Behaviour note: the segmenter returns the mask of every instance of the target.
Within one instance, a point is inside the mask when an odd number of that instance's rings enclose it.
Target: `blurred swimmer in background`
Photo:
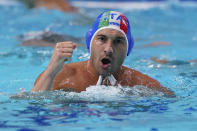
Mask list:
[[[50,30],[48,27],[47,29],[39,31],[28,32],[24,34],[17,36],[17,40],[19,40],[21,46],[47,46],[54,47],[57,42],[68,41],[72,41],[78,43],[84,43],[84,38],[75,37],[71,35],[58,33],[50,31]],[[48,9],[53,9],[62,11],[66,13],[75,13],[77,16],[76,20],[72,20],[75,21],[80,21],[80,22],[76,24],[81,24],[90,25],[88,24],[94,21],[94,20],[81,12],[75,7],[70,4],[67,0],[17,0],[20,2],[30,9],[42,7]]]
[[[56,9],[66,12],[77,12],[77,8],[74,7],[70,4],[69,3],[67,0],[19,0],[17,1],[21,2],[29,8],[35,8],[44,7],[50,9]]]

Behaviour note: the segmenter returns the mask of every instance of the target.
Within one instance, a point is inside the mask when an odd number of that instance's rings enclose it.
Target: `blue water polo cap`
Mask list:
[[[134,40],[131,34],[130,30],[130,26],[129,21],[124,14],[120,13],[121,12],[111,11],[108,11],[101,13],[97,18],[93,25],[91,29],[90,28],[86,34],[86,44],[88,49],[90,50],[91,48],[91,44],[95,34],[99,31],[106,28],[110,28],[115,29],[120,31],[125,35],[127,42],[127,56],[129,55],[132,49],[134,44]]]

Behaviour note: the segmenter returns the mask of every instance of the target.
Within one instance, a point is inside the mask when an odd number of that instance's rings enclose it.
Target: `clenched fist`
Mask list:
[[[47,70],[50,70],[54,75],[59,72],[64,64],[64,62],[70,60],[72,56],[73,52],[73,51],[76,47],[76,44],[70,41],[66,41],[68,42],[60,42],[56,44],[55,48],[53,53],[49,64],[47,68]]]

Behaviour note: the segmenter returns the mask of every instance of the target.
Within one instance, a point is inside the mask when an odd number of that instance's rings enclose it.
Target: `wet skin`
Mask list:
[[[125,58],[127,49],[126,39],[124,35],[119,31],[117,31],[113,29],[105,29],[100,31],[99,31],[94,38],[92,42],[91,49],[91,53],[90,62],[92,63],[96,70],[99,75],[103,75],[105,77],[111,74],[113,74],[114,75],[120,68]]]
[[[70,88],[77,92],[80,92],[86,90],[86,88],[97,83],[99,75],[101,75],[104,77],[113,74],[117,81],[115,85],[129,86],[132,87],[136,85],[142,85],[155,90],[162,92],[167,95],[174,96],[174,93],[161,85],[158,81],[138,71],[122,66],[122,64],[126,56],[127,50],[126,38],[121,32],[113,29],[103,29],[98,32],[95,36],[92,41],[91,50],[91,55],[88,61],[66,64],[64,64],[64,61],[70,59],[72,55],[72,53],[76,46],[77,45],[71,42],[66,42],[58,43],[55,48],[54,52],[52,56],[49,64],[47,68],[37,79],[31,92],[39,91],[67,89]]]

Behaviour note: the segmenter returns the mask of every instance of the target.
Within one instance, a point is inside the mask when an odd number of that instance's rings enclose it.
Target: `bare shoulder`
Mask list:
[[[53,90],[56,90],[68,88],[72,88],[76,90],[77,90],[77,89],[79,85],[77,85],[77,83],[81,83],[80,80],[81,82],[81,77],[84,67],[86,63],[86,61],[82,62],[80,62],[65,64],[60,71],[56,76],[53,83]]]
[[[122,69],[124,73],[124,75],[127,74],[125,75],[138,74],[142,74],[142,73],[134,69],[124,66],[122,66]]]
[[[123,72],[125,73],[123,73],[125,76],[130,77],[134,80],[135,80],[136,84],[144,84],[142,83],[146,84],[144,83],[154,82],[159,84],[160,83],[156,80],[152,78],[145,74],[141,73],[141,72],[134,69],[129,68],[125,66],[122,66]]]
[[[61,79],[67,77],[68,78],[77,76],[81,71],[83,68],[86,62],[87,61],[82,61],[84,62],[79,62],[73,63],[65,64],[60,71],[56,76],[56,80],[59,79]]]
[[[153,79],[147,75],[144,74],[139,71],[136,70],[125,66],[122,66],[122,76],[123,74],[125,78],[135,80],[136,83],[137,81],[137,83],[134,84],[138,84],[138,79],[139,80],[141,81],[144,80]]]
[[[129,86],[142,85],[152,89],[155,90],[162,92],[166,95],[170,96],[174,96],[174,93],[170,90],[161,85],[160,82],[153,78],[151,78],[151,77],[136,70],[123,66],[122,67],[123,73],[122,73],[130,83],[129,82]]]

